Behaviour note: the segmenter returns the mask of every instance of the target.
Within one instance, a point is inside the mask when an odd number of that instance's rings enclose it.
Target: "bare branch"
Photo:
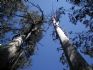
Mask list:
[[[40,22],[42,22],[44,19],[44,15],[43,11],[38,4],[36,5],[33,3],[28,1],[31,5],[37,8],[41,13],[41,18]]]

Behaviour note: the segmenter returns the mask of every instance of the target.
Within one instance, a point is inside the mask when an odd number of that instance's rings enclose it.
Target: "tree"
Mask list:
[[[82,8],[76,9],[75,8],[71,11],[73,12],[69,14],[71,16],[69,17],[71,22],[76,25],[77,25],[77,23],[78,21],[84,25],[85,25],[85,26],[87,30],[88,31],[81,32],[83,33],[78,33],[75,38],[72,39],[74,44],[78,46],[76,47],[79,47],[84,46],[81,48],[84,48],[80,50],[81,52],[85,54],[91,56],[89,57],[93,57],[92,53],[93,55],[93,52],[91,51],[93,48],[93,43],[92,45],[93,41],[93,4],[92,6],[93,1],[92,0],[88,0],[84,1],[85,0],[79,0],[81,1],[77,4],[76,2],[78,1],[74,0],[70,0],[71,3],[75,5],[79,5],[77,6]],[[76,42],[77,38],[79,38],[78,42],[77,40]],[[91,44],[88,43],[89,41],[90,43]]]
[[[69,41],[69,39],[62,30],[59,25],[59,20],[55,20],[58,19],[59,19],[60,16],[55,17],[57,16],[53,16],[53,19],[52,17],[54,27],[58,36],[63,49],[65,55],[67,60],[70,67],[70,70],[92,70],[91,66],[88,65],[88,64],[80,54],[77,50],[75,46]],[[56,15],[58,14],[57,12]]]
[[[0,35],[4,36],[5,33],[11,31],[16,31],[17,34],[15,35],[14,33],[13,39],[8,43],[6,47],[2,45],[0,47],[0,70],[16,70],[19,66],[23,65],[26,61],[26,59],[34,53],[35,46],[38,41],[42,38],[42,26],[41,28],[44,19],[44,15],[42,10],[39,6],[32,3],[27,0],[0,0],[1,11],[0,12]],[[78,46],[76,42],[73,44],[77,45],[75,46],[69,41],[69,39],[62,30],[59,25],[59,20],[60,14],[62,14],[65,12],[61,11],[56,11],[56,14],[54,18],[53,16],[53,21],[55,29],[60,41],[66,57],[71,70],[92,70],[91,66],[87,63],[77,50],[76,47],[77,46]],[[73,10],[74,8],[73,6],[72,10],[74,11],[73,14],[70,14],[71,17],[70,18],[73,23],[76,24],[77,20],[83,21],[82,20],[85,16],[85,14],[90,15],[92,16],[93,12],[92,11],[92,0],[85,0],[87,1],[81,0],[69,0],[71,1],[75,4],[79,6],[81,2],[81,1],[86,2],[87,2],[86,6],[84,3],[83,8],[82,8],[78,10]],[[82,41],[87,40],[91,41],[91,45],[93,45],[92,43],[93,39],[92,38],[93,36],[91,34],[93,31],[92,19],[88,20],[87,20],[82,24],[85,24],[87,28],[88,26],[90,29],[87,33],[81,34],[78,35],[80,40],[79,41],[79,47],[82,42]],[[8,24],[13,23],[14,23],[14,20],[12,19],[16,18],[16,17],[20,19],[20,22],[15,23],[17,24],[18,23],[22,24],[22,28],[18,29],[12,28],[13,27]],[[25,6],[23,1],[30,3],[30,4],[38,9],[38,11],[28,11],[27,7]],[[93,56],[92,52],[93,48],[87,47],[89,46],[87,42],[88,41],[86,41],[84,46],[87,48],[83,51],[81,52],[92,55]],[[86,34],[86,38],[85,39],[84,34]],[[72,40],[75,41],[75,40],[76,39]],[[60,9],[62,9],[61,7]],[[16,19],[15,21],[17,21]]]
[[[7,22],[6,25],[8,25],[6,26],[6,30],[8,26],[9,28],[10,29],[13,27],[9,27],[9,23],[11,22],[9,22],[8,21],[13,21],[13,19],[15,16],[20,17],[20,18],[23,28],[19,30],[19,32],[16,36],[15,34],[11,41],[6,47],[4,46],[0,48],[0,70],[16,70],[17,68],[25,63],[27,58],[29,58],[29,56],[33,54],[35,47],[36,43],[42,38],[42,30],[41,26],[44,24],[42,24],[44,19],[44,15],[42,9],[38,6],[40,5],[36,5],[32,3],[30,3],[30,4],[38,9],[38,11],[34,11],[28,12],[26,7],[21,0],[20,1],[18,0],[19,1],[15,0],[1,0],[0,2],[3,2],[1,3],[0,3],[2,7],[0,8],[2,8],[2,12],[0,14],[2,15],[0,20],[3,20],[0,22],[1,24],[0,28],[1,26],[1,28],[5,28],[5,27],[3,27],[4,22],[5,22]],[[19,10],[20,8],[20,14],[16,14]],[[22,45],[26,46],[25,49]],[[21,5],[22,7],[22,8],[20,7]],[[6,20],[7,18],[8,22]],[[3,29],[2,29],[3,31],[5,30]],[[12,7],[11,5],[12,3]],[[4,9],[3,7],[4,5]],[[6,18],[6,19],[5,19],[5,16]],[[10,18],[11,16],[11,20]]]

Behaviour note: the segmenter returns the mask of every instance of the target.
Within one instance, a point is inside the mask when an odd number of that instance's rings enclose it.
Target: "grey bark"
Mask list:
[[[22,32],[24,33],[19,36],[13,39],[13,41],[8,44],[5,48],[0,48],[0,70],[12,70],[10,69],[15,70],[11,67],[13,66],[14,67],[13,63],[14,65],[16,62],[14,64],[14,62],[16,58],[19,59],[19,58],[23,53],[24,52],[20,51],[20,47],[24,41],[30,40],[30,38],[33,40],[31,41],[30,41],[33,45],[33,43],[36,44],[36,42],[40,40],[42,38],[38,36],[41,35],[39,36],[43,35],[39,33],[42,33],[40,30],[42,24],[44,19],[44,15],[42,10],[39,5],[36,5],[28,1],[31,5],[37,8],[41,14],[40,15],[39,14],[36,16],[37,15],[32,15],[37,17],[38,17],[39,15],[40,16],[41,17],[36,19],[35,17],[35,19],[31,17],[30,20],[32,21],[28,23],[32,26],[29,28],[25,28],[27,29],[23,28],[26,30]],[[17,15],[20,17],[24,17],[25,19],[25,17],[26,16],[21,16]],[[30,37],[32,34],[32,38],[31,36],[29,39],[29,35]],[[26,18],[26,19],[30,19],[28,18]],[[29,26],[28,24],[27,27]]]
[[[70,70],[93,70],[92,68],[85,60],[77,50],[74,45],[73,46],[69,39],[62,30],[59,25],[59,21],[55,21],[57,20],[54,18],[53,19],[53,24],[57,34],[59,37],[63,50],[65,54],[67,60],[70,67]]]
[[[0,48],[0,70],[14,70],[14,68],[13,68],[15,63],[18,58],[19,58],[20,54],[22,55],[23,53],[21,45],[23,44],[23,42],[29,38],[30,35],[31,37],[31,32],[32,32],[30,28],[31,28],[30,26],[29,31],[27,31],[27,32],[20,35],[19,35],[12,40],[8,45],[3,48]]]
[[[0,70],[3,70],[1,69],[6,70],[10,70],[11,66],[15,57],[16,59],[19,54],[20,47],[23,42],[23,36],[18,36],[20,37],[15,37],[17,38],[13,39],[13,41],[8,44],[5,48],[1,48],[0,51]]]

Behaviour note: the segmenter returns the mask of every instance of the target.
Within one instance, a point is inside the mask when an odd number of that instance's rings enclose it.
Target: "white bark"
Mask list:
[[[8,44],[9,48],[8,49],[9,54],[9,58],[15,56],[17,51],[20,47],[23,42],[23,40],[22,36],[18,36],[20,37],[16,37],[13,41]]]
[[[66,57],[71,70],[92,70],[92,69],[83,58],[76,49],[75,46],[74,46],[70,43],[69,38],[65,35],[64,30],[63,32],[59,25],[59,22],[56,22],[55,18],[53,18],[53,24],[55,28],[56,32],[58,35],[62,45],[64,52]]]
[[[62,42],[67,41],[69,41],[69,39],[61,29],[60,27],[56,27],[56,30]]]

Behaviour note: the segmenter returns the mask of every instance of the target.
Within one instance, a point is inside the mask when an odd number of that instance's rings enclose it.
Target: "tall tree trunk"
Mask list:
[[[72,46],[72,44],[69,40],[69,39],[62,30],[59,25],[59,21],[55,21],[57,20],[54,18],[53,19],[53,24],[57,34],[58,34],[61,44],[65,54],[67,60],[70,67],[70,70],[93,70],[84,59],[77,50],[73,44]]]
[[[6,47],[2,48],[0,48],[0,70],[14,70],[15,66],[14,68],[14,65],[16,61],[20,56],[20,55],[24,55],[24,53],[22,52],[24,52],[21,47],[21,46],[25,40],[26,40],[30,37],[28,36],[31,36],[32,30],[31,29],[33,28],[29,28],[29,32],[28,30],[26,34],[19,35],[12,40]]]
[[[3,70],[1,69],[6,70],[10,70],[10,68],[13,62],[14,58],[17,58],[17,56],[19,53],[19,51],[20,47],[24,40],[23,41],[23,36],[18,36],[20,37],[15,37],[17,38],[13,39],[13,41],[8,44],[9,45],[4,48],[1,48],[0,51],[0,70]]]

